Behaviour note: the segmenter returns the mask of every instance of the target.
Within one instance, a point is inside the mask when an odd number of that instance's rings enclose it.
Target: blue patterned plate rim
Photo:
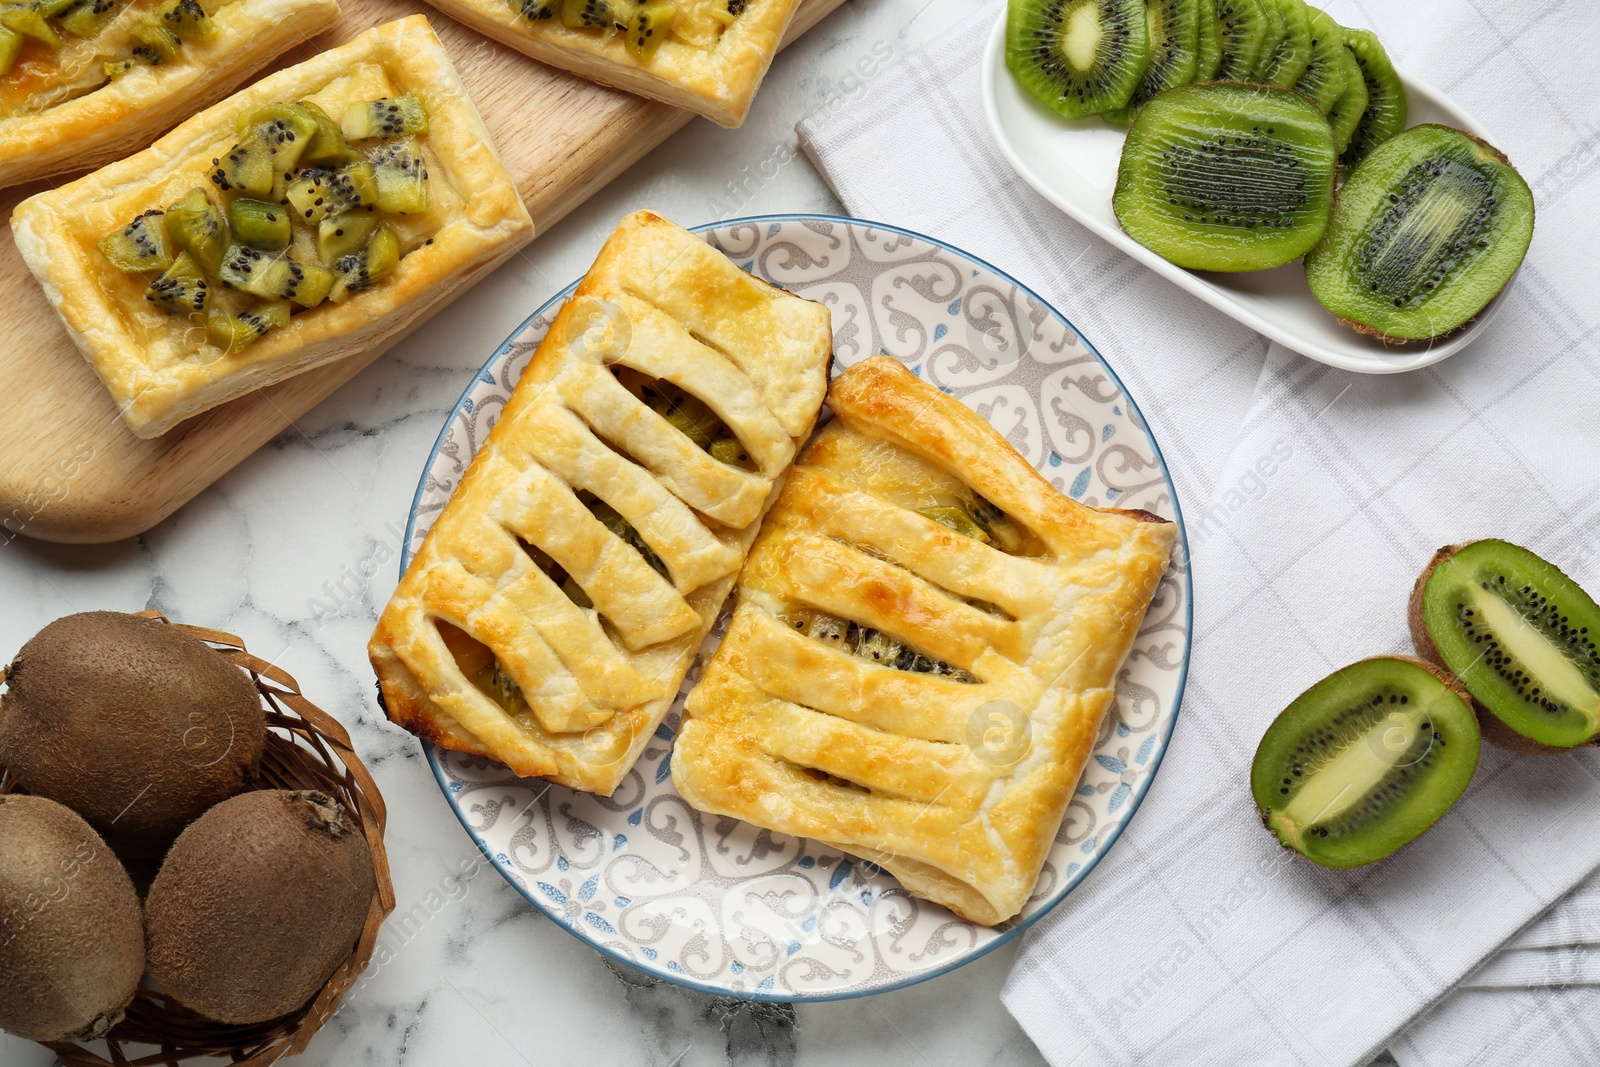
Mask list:
[[[510,875],[483,837],[474,830],[451,791],[434,744],[420,742],[438,785],[470,839],[505,881],[560,929],[610,960],[661,980],[710,995],[753,1002],[806,1003],[857,999],[906,988],[948,974],[1008,943],[1058,907],[1110,851],[1135,815],[1163,762],[1185,693],[1193,628],[1193,573],[1184,569],[1186,630],[1184,653],[1172,709],[1149,775],[1129,798],[1129,813],[1072,877],[1066,878],[1056,896],[1022,921],[943,966],[907,976],[896,982],[870,988],[818,994],[735,991],[667,970],[649,968],[586,937],[576,926],[561,922],[555,912]],[[1191,560],[1186,527],[1176,489],[1160,446],[1134,399],[1109,363],[1067,317],[1030,287],[981,258],[938,239],[905,228],[864,219],[821,213],[799,213],[746,216],[688,227],[697,234],[739,225],[768,225],[818,221],[876,229],[913,238],[966,260],[1025,292],[1074,333],[1114,381],[1149,440],[1169,489],[1184,560]],[[480,376],[508,353],[513,342],[538,318],[568,298],[581,283],[581,276],[541,305],[510,333],[469,381],[445,421],[425,464],[413,499],[400,555],[400,575],[409,564],[417,514],[426,488],[427,476]]]

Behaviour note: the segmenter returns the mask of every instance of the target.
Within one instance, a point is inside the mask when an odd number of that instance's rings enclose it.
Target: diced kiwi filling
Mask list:
[[[477,689],[514,717],[525,716],[528,710],[527,702],[516,682],[505,670],[492,650],[457,627],[442,620],[434,620],[440,635],[462,673]]]
[[[672,382],[654,378],[629,368],[618,367],[616,371],[617,380],[626,388],[719,462],[753,472],[757,466],[735,434],[708,405]]]
[[[393,275],[406,251],[385,216],[425,212],[429,205],[428,174],[416,137],[427,130],[427,111],[418,96],[351,103],[345,115],[378,115],[376,123],[354,123],[369,143],[358,149],[347,139],[340,123],[312,103],[263,105],[247,111],[239,120],[239,140],[227,153],[212,160],[211,189],[193,188],[166,210],[149,210],[98,242],[101,252],[119,270],[153,276],[145,297],[153,307],[172,315],[202,316],[212,345],[236,353],[270,331],[287,326],[293,313],[329,302],[339,303]]]
[[[958,533],[994,547],[1009,554],[1017,554],[1023,549],[1027,532],[996,506],[975,493],[968,493],[959,504],[930,506],[918,509],[918,513]]]
[[[649,566],[670,582],[671,576],[665,563],[650,547],[636,529],[619,513],[607,503],[587,491],[578,494],[580,500],[603,525],[613,534],[635,549]]]
[[[531,23],[557,19],[563,27],[607,38],[622,34],[626,45],[639,59],[649,61],[669,36],[680,43],[703,48],[714,45],[719,36],[745,12],[749,0],[721,0],[703,12],[682,10],[675,3],[634,0],[508,0],[513,10]]]
[[[794,609],[779,616],[783,621],[798,631],[829,646],[871,661],[882,666],[908,672],[929,674],[968,684],[976,684],[981,680],[968,671],[931,656],[879,630],[812,609]]]

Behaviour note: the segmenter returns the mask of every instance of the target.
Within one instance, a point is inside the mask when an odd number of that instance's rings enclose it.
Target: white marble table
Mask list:
[[[372,972],[298,1062],[306,1067],[405,1064],[510,1067],[560,1065],[1035,1064],[1043,1062],[997,999],[1015,951],[1011,945],[942,979],[874,998],[799,1007],[748,1006],[656,983],[607,962],[539,914],[487,867],[426,921],[403,918],[476,851],[443,800],[413,738],[387,723],[377,709],[364,649],[373,621],[398,579],[393,559],[419,473],[448,410],[481,362],[534,308],[583,271],[618,217],[646,206],[686,225],[756,213],[838,211],[838,204],[795,146],[794,122],[818,108],[857,95],[863,82],[980,6],[981,0],[852,0],[778,59],[744,128],[728,132],[699,119],[169,520],[141,538],[99,547],[58,546],[18,539],[0,543],[0,655],[8,658],[36,629],[60,615],[88,609],[161,610],[177,620],[232,631],[296,676],[309,695],[348,726],[390,805],[389,844],[399,905],[383,936],[394,958]],[[0,1034],[0,1067],[45,1067],[55,1059],[40,1047]]]

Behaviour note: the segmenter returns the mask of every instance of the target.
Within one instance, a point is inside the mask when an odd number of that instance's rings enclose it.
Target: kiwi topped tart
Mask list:
[[[1525,548],[1496,538],[1440,549],[1420,576],[1412,593],[1410,616],[1413,639],[1421,655],[1453,672],[1474,698],[1486,738],[1501,746],[1524,751],[1550,751],[1597,743],[1600,727],[1600,605],[1558,568]]]
[[[230,0],[52,0],[32,0],[0,6],[0,113],[16,113],[42,97],[57,101],[64,97],[81,95],[142,65],[155,66],[178,58],[187,44],[213,40],[217,32],[210,13]]]
[[[1011,0],[1008,8],[1005,62],[1028,93],[1066,118],[1079,118],[1124,108],[1142,83],[1151,52],[1145,0]]]
[[[1529,187],[1501,153],[1477,137],[1443,126],[1419,125],[1375,148],[1342,186],[1338,207],[1320,243],[1306,257],[1305,270],[1314,297],[1341,321],[1359,331],[1394,341],[1426,340],[1446,334],[1474,318],[1507,283],[1524,259],[1534,228],[1534,201]]]
[[[1465,691],[1439,669],[1418,660],[1386,656],[1360,661],[1333,673],[1296,698],[1268,728],[1254,757],[1250,786],[1263,823],[1283,846],[1328,867],[1354,867],[1384,858],[1428,829],[1455,803],[1471,780],[1479,757],[1479,731]]]
[[[237,144],[213,161],[208,188],[193,188],[164,211],[149,210],[99,241],[100,250],[115,269],[149,276],[146,299],[159,311],[204,328],[212,346],[236,353],[270,330],[287,325],[295,311],[341,302],[392,275],[406,251],[425,242],[429,234],[401,220],[426,215],[430,202],[425,146],[429,119],[423,101],[413,94],[348,102],[338,121],[312,101],[255,106],[239,117]]]
[[[1112,203],[1119,222],[1127,234],[1173,263],[1194,269],[1229,271],[1267,269],[1299,258],[1321,237],[1331,211],[1336,160],[1329,124],[1311,101],[1292,90],[1235,83],[1215,83],[1168,90],[1144,106],[1129,129]]]

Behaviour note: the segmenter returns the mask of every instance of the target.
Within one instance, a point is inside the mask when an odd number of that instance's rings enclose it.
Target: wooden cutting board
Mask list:
[[[161,521],[370,364],[400,337],[207,412],[156,440],[140,440],[129,431],[84,357],[73,344],[13,245],[8,228],[0,238],[0,271],[10,295],[0,318],[0,522],[11,531],[58,543],[103,543],[139,534]],[[691,113],[600,86],[539,63],[482,36],[416,0],[342,0],[344,15],[334,28],[273,64],[287,67],[389,20],[425,11],[471,93],[534,220],[536,234],[543,232],[692,119]],[[812,27],[844,0],[802,0],[785,43]],[[0,219],[8,219],[17,202],[48,186],[41,182],[0,193]]]

